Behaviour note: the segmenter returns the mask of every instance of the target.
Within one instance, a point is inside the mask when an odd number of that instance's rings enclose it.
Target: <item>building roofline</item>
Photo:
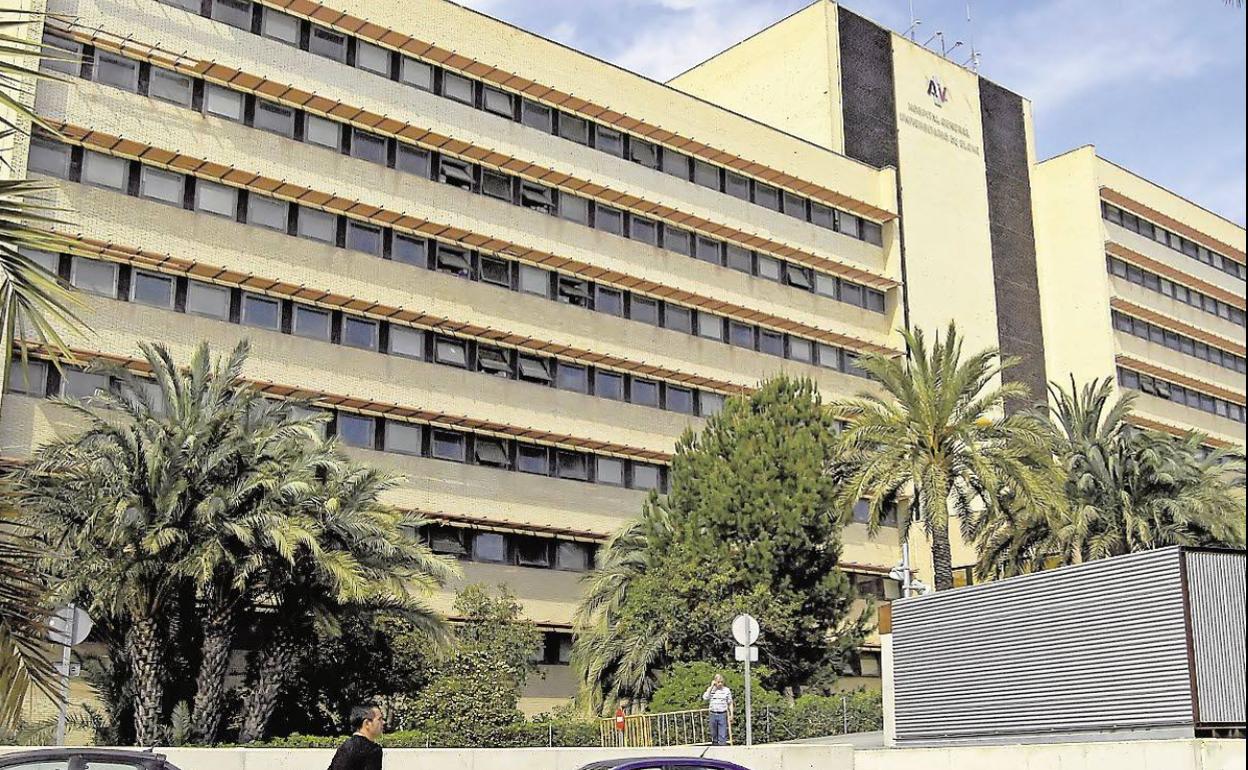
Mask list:
[[[1245,230],[1245,226],[1223,215],[1213,211],[1204,206],[1152,179],[1136,172],[1096,152],[1097,159],[1155,187],[1164,192],[1175,197],[1232,226],[1241,230]]]
[[[669,84],[674,80],[703,66],[712,60],[746,43],[795,17],[800,14],[817,5],[827,5],[832,0],[813,0],[807,4],[770,24],[752,33],[746,37],[710,55],[668,79],[665,84]]]

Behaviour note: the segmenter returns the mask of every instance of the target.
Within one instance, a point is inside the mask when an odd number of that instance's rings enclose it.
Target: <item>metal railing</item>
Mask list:
[[[660,746],[671,746],[709,744],[711,740],[708,709],[687,711],[637,714],[623,717],[622,730],[616,717],[599,719],[600,745],[605,748],[644,748]],[[731,719],[729,725],[729,744],[733,743]]]

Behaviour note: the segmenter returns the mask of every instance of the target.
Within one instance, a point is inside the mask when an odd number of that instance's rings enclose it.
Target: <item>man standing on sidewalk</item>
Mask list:
[[[729,721],[732,717],[733,707],[733,697],[731,689],[726,686],[722,675],[716,674],[703,696],[704,701],[708,702],[710,714],[710,726],[712,745],[723,746],[728,744],[728,731]]]
[[[376,741],[384,731],[384,720],[380,709],[376,705],[355,706],[350,713],[350,724],[354,731],[353,735],[340,746],[327,770],[382,770],[383,749]]]

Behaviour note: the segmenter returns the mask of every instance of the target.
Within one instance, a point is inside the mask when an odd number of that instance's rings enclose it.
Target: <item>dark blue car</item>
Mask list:
[[[659,757],[657,758],[636,758],[601,761],[584,766],[581,770],[749,770],[741,765],[721,760],[697,758]]]

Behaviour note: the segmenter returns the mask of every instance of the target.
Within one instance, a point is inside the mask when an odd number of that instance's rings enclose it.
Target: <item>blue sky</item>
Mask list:
[[[1038,155],[1043,159],[1083,144],[1096,144],[1101,155],[1243,225],[1245,218],[1245,11],[1216,0],[973,0],[974,27],[967,28],[965,0],[914,0],[922,43],[940,29],[948,42],[967,41],[951,58],[964,62],[972,33],[982,56],[982,74],[1033,100]],[[808,4],[808,0],[460,0],[463,4],[662,81]],[[909,0],[847,0],[843,5],[897,31],[909,28]]]

